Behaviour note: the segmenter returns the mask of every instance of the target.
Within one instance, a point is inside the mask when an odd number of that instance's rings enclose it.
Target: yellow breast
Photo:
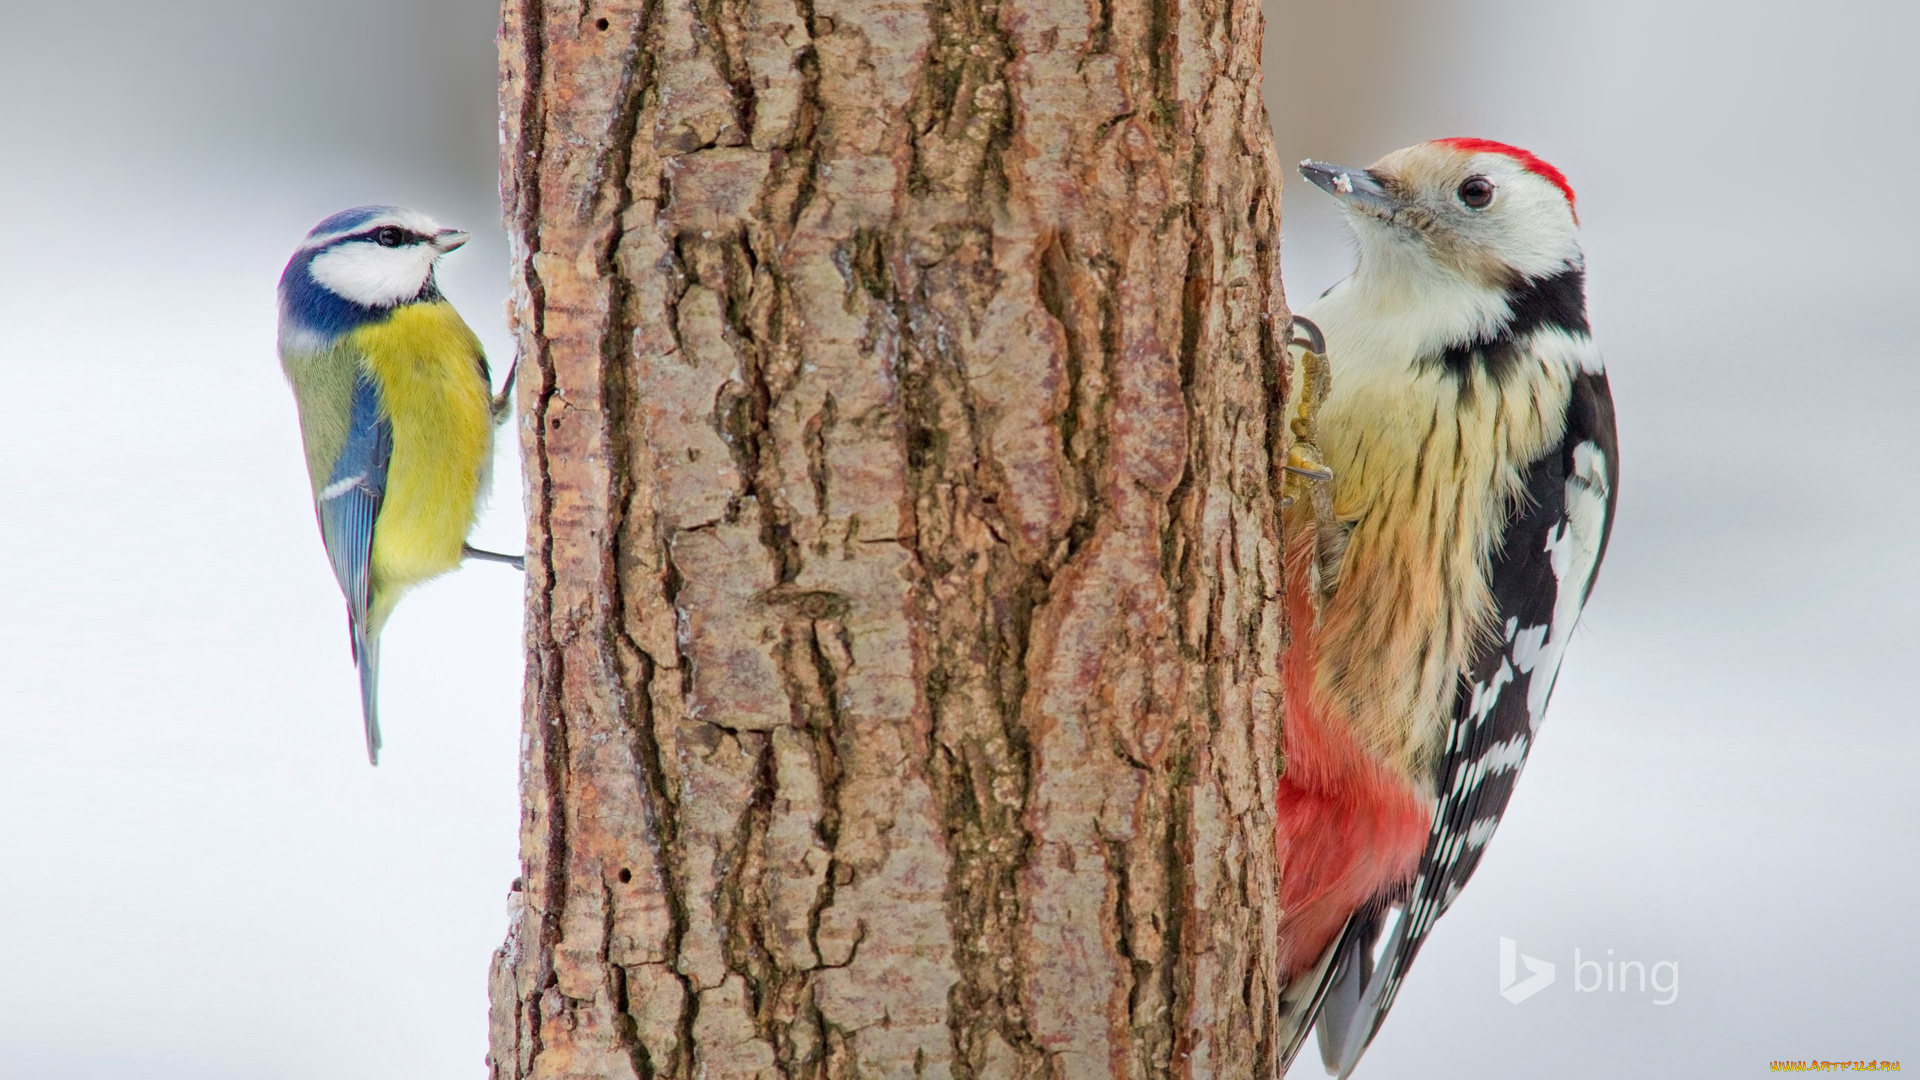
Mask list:
[[[372,560],[376,608],[388,609],[401,589],[457,567],[491,463],[490,389],[483,374],[481,344],[448,302],[438,301],[401,306],[387,320],[355,330],[351,338],[379,389],[392,425],[393,447],[385,498],[375,525]]]

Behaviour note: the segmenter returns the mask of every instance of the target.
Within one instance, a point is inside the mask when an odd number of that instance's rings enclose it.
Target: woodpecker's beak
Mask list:
[[[454,229],[441,229],[434,237],[432,242],[437,251],[443,254],[454,250],[465,244],[470,238],[470,233]]]
[[[1356,207],[1389,214],[1399,207],[1397,201],[1368,170],[1317,162],[1309,159],[1301,161],[1299,168],[1304,177],[1345,204]]]

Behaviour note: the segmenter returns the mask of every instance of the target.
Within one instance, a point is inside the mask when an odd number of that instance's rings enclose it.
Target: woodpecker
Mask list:
[[[1613,408],[1606,373],[1589,331],[1574,192],[1561,172],[1527,151],[1493,141],[1450,137],[1398,150],[1364,170],[1303,161],[1301,173],[1340,202],[1359,244],[1356,271],[1305,308],[1300,321],[1314,338],[1296,372],[1325,363],[1324,397],[1305,384],[1289,489],[1316,486],[1321,519],[1289,530],[1289,585],[1293,638],[1285,663],[1284,774],[1277,787],[1277,845],[1282,876],[1283,1060],[1289,1064],[1316,1023],[1327,1071],[1346,1078],[1375,1035],[1425,938],[1472,874],[1501,817],[1542,720],[1561,660],[1607,546],[1616,499],[1618,462]],[[1291,522],[1310,504],[1296,499]]]

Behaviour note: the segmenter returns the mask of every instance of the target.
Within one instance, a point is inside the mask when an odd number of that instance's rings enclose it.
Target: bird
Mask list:
[[[1313,1028],[1328,1072],[1347,1078],[1378,1031],[1423,942],[1477,867],[1539,731],[1568,640],[1587,600],[1609,541],[1617,499],[1618,447],[1609,379],[1590,330],[1574,191],[1563,173],[1531,152],[1488,139],[1444,138],[1397,150],[1365,169],[1302,161],[1302,175],[1337,201],[1358,242],[1356,269],[1300,312],[1294,435],[1302,439],[1286,466],[1289,490],[1316,491],[1324,518],[1288,540],[1291,646],[1282,661],[1284,772],[1276,786],[1276,846],[1281,878],[1282,1067],[1291,1063]],[[1305,513],[1310,503],[1296,498],[1284,513]]]
[[[315,507],[325,551],[347,603],[351,652],[358,671],[366,749],[370,764],[378,765],[381,738],[377,705],[380,634],[402,594],[474,557],[523,567],[522,558],[474,549],[465,543],[489,484],[495,427],[506,415],[513,374],[496,397],[481,342],[438,289],[435,272],[439,258],[468,242],[469,233],[440,226],[423,212],[371,204],[334,213],[309,231],[286,265],[278,284],[278,353],[295,399]]]

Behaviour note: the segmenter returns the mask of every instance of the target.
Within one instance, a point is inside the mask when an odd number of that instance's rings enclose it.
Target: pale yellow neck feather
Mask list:
[[[1429,340],[1433,324],[1395,298],[1384,317],[1378,300],[1347,283],[1305,310],[1327,336],[1332,389],[1319,418],[1321,448],[1334,472],[1334,513],[1349,530],[1332,598],[1322,618],[1317,685],[1327,711],[1346,720],[1362,747],[1410,775],[1426,777],[1445,737],[1459,676],[1478,637],[1491,631],[1487,580],[1491,552],[1521,491],[1525,467],[1562,436],[1568,395],[1577,365],[1574,349],[1541,349],[1499,385],[1476,364],[1464,379],[1431,361],[1450,340]],[[1475,333],[1482,318],[1505,316],[1505,300],[1494,295],[1473,304],[1456,297],[1435,298],[1464,332]]]

